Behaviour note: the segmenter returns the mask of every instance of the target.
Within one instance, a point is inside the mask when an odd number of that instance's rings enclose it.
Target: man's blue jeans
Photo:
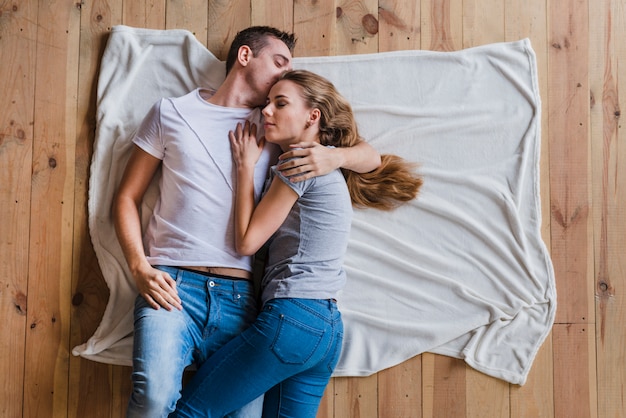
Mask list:
[[[249,402],[266,392],[263,417],[275,417],[314,418],[325,389],[339,358],[343,336],[343,327],[340,314],[334,301],[326,300],[291,299],[273,299],[266,303],[255,323],[238,337],[228,343],[207,360],[185,388],[174,417],[196,417],[200,416],[219,417]]]
[[[136,300],[135,313],[132,381],[133,389],[128,408],[127,417],[166,417],[174,410],[181,391],[183,370],[195,361],[199,367],[210,356],[226,343],[246,329],[255,319],[258,312],[252,281],[234,280],[213,276],[209,276],[176,268],[158,266],[162,270],[168,272],[177,283],[177,289],[183,305],[182,311],[151,308],[140,295]],[[229,416],[257,418],[261,415],[262,398]]]

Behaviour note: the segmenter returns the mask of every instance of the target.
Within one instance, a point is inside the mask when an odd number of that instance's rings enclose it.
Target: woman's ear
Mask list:
[[[307,127],[320,122],[321,113],[319,109],[315,108],[309,112],[309,116],[307,122]]]
[[[253,55],[252,51],[250,47],[246,45],[243,45],[239,48],[237,57],[239,62],[242,66],[247,66],[247,65],[253,56]]]

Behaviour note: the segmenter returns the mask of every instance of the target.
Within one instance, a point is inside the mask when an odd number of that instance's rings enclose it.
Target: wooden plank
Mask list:
[[[271,26],[284,31],[289,32],[293,32],[293,18],[294,2],[290,0],[259,0],[251,2],[251,25],[264,25]]]
[[[462,10],[463,0],[421,0],[421,48],[424,49],[438,51],[454,51],[462,48]]]
[[[553,329],[554,361],[555,407],[555,417],[559,418],[582,417],[597,418],[597,403],[595,383],[596,377],[595,369],[594,328],[589,326],[591,324],[556,324]]]
[[[125,25],[142,28],[159,29],[165,29],[166,24],[165,20],[166,0],[133,0],[123,2],[123,11],[122,20]]]
[[[554,417],[553,386],[553,361],[552,338],[550,335],[542,346],[539,351],[534,361],[526,382],[524,386],[513,385],[511,388],[510,401],[511,399],[511,418],[533,418],[540,417],[547,418]]]
[[[378,0],[339,0],[337,3],[336,12],[337,36],[336,41],[337,49],[336,54],[341,55],[373,53],[378,52],[378,32],[379,28],[377,7],[378,9]]]
[[[378,373],[378,417],[383,418],[394,418],[398,417],[411,418],[421,418],[422,382],[421,376],[422,356],[415,356],[415,357],[389,369],[384,370]]]
[[[342,377],[334,379],[336,397],[335,398],[335,404],[334,417],[369,418],[374,418],[378,417],[377,389],[377,375],[365,377]]]
[[[467,48],[497,42],[501,42],[505,40],[504,11],[505,0],[463,0],[463,48]]]
[[[594,373],[596,369],[589,370],[589,359],[594,358],[595,352],[593,345],[587,343],[594,319],[593,261],[593,246],[591,230],[590,170],[589,111],[589,90],[588,73],[589,51],[588,2],[584,0],[550,1],[548,7],[549,35],[549,71],[548,84],[549,116],[551,216],[551,252],[556,276],[559,307],[556,320],[559,325],[553,328],[555,417],[594,416],[597,411]]]
[[[206,0],[166,0],[166,14],[165,27],[168,29],[184,29],[192,32],[195,36],[203,45],[207,46],[208,30],[208,13]]]
[[[81,11],[71,2],[56,6],[40,0],[39,4],[37,41],[37,60],[35,84],[33,163],[28,294],[29,302],[25,356],[27,360],[24,377],[25,398],[24,403],[24,416],[49,417],[65,416],[67,412],[70,315],[74,194],[74,175],[76,95],[78,71],[78,35]]]
[[[81,23],[80,34],[78,87],[77,98],[75,160],[74,244],[70,348],[83,343],[93,334],[100,322],[108,299],[108,289],[101,273],[91,242],[88,229],[87,210],[89,172],[95,136],[96,120],[96,93],[98,70],[111,26],[122,23],[122,14],[132,17],[136,14],[122,9],[122,0],[110,0],[107,2],[83,3],[81,7]],[[111,417],[111,399],[122,389],[110,381],[111,366],[71,356],[69,375],[68,417]],[[131,21],[123,23],[135,26],[140,22]]]
[[[207,42],[208,49],[221,60],[226,60],[229,48],[237,32],[250,26],[250,20],[251,10],[250,1],[244,0],[209,0],[209,14],[208,18],[210,31]]]
[[[420,355],[421,359],[422,385],[422,401],[421,416],[424,418],[432,418],[434,415],[435,380],[435,361],[436,355],[431,353],[424,353]]]
[[[589,148],[589,91],[587,66],[579,63],[588,63],[588,0],[549,1],[550,42],[549,59],[548,98],[550,105],[549,121],[551,192],[551,251],[557,282],[557,291],[559,302],[556,321],[560,323],[579,323],[593,321],[593,281],[592,242],[590,222],[591,218]]]
[[[510,413],[510,403],[509,392],[510,384],[502,380],[488,376],[477,371],[468,366],[466,370],[466,416],[473,417],[508,418]]]
[[[626,1],[605,1],[590,7],[590,22],[607,22],[602,25],[590,24],[590,47],[591,129],[593,178],[596,315],[596,324],[598,417],[616,417],[621,415],[626,408],[624,389],[626,385],[626,369],[623,365],[626,330],[623,324],[626,319],[626,279],[624,275],[626,264],[623,256],[626,252],[626,186],[623,182],[626,178],[626,155],[623,145],[626,135],[622,127],[622,112],[620,104],[625,101],[624,93],[626,86],[624,74],[626,51],[623,41],[626,31]]]
[[[424,391],[423,400],[423,418],[438,418],[457,417],[461,418],[466,416],[466,364],[461,360],[439,355],[429,354],[423,354],[422,366],[423,368],[423,379],[422,386]]]
[[[0,374],[5,377],[0,385],[0,416],[22,417],[24,390],[25,344],[27,302],[30,208],[33,132],[34,82],[35,78],[37,18],[38,8],[26,1],[21,1],[0,5],[0,92],[0,168],[0,238],[0,318],[0,336]]]
[[[378,12],[379,20],[379,52],[402,50],[413,50],[420,49],[421,41],[421,11],[420,2],[410,2],[398,0],[379,0]]]
[[[315,1],[294,1],[294,31],[299,38],[296,46],[295,53],[296,56],[327,56],[336,54],[336,47],[335,43],[336,15],[335,0],[317,0]]]

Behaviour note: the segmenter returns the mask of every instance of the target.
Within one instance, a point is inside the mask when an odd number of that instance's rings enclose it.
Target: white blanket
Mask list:
[[[549,255],[540,236],[541,220],[539,186],[540,106],[534,53],[527,39],[515,42],[492,44],[455,52],[407,51],[350,56],[295,58],[294,67],[308,69],[328,77],[352,104],[363,136],[382,153],[395,153],[418,163],[426,184],[417,200],[390,213],[373,210],[356,210],[346,262],[348,281],[339,301],[345,324],[345,344],[335,376],[364,376],[388,368],[425,351],[461,358],[477,370],[512,383],[524,384],[535,354],[552,327],[556,306],[554,275]],[[97,127],[89,192],[89,227],[95,250],[111,296],[98,329],[86,343],[73,349],[73,353],[96,361],[125,365],[131,364],[132,309],[136,291],[115,235],[110,212],[111,200],[129,153],[132,134],[151,104],[163,96],[179,96],[198,86],[217,87],[224,77],[224,66],[186,30],[159,31],[118,26],[113,29],[102,60],[97,97]],[[148,214],[157,190],[152,186],[143,210]]]

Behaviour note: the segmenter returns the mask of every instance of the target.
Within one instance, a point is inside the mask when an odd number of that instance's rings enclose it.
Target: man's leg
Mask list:
[[[156,310],[149,306],[142,297],[138,296],[135,306],[135,314],[132,381],[133,389],[130,399],[127,414],[127,418],[142,417],[166,417],[174,410],[182,388],[182,375],[185,368],[193,362],[194,350],[201,338],[202,328],[206,320],[206,293],[201,286],[189,280],[183,280],[182,270],[170,267],[157,267],[167,272],[176,280],[178,292],[183,304],[183,311],[175,309],[168,311],[162,308]]]
[[[209,318],[204,331],[205,338],[199,350],[202,353],[196,360],[199,369],[206,359],[231,340],[238,336],[254,322],[258,314],[258,310],[253,283],[246,280],[232,280],[217,276],[211,276],[207,283],[207,308],[209,312]],[[261,418],[263,403],[262,393],[259,397],[242,407],[226,415],[225,418]]]
[[[168,311],[164,309],[156,310],[149,306],[142,297],[138,296],[135,309],[135,320],[132,375],[133,389],[128,406],[127,417],[166,417],[174,410],[176,402],[180,396],[182,374],[184,369],[191,361],[191,346],[187,337],[186,324],[182,312],[176,310]]]

